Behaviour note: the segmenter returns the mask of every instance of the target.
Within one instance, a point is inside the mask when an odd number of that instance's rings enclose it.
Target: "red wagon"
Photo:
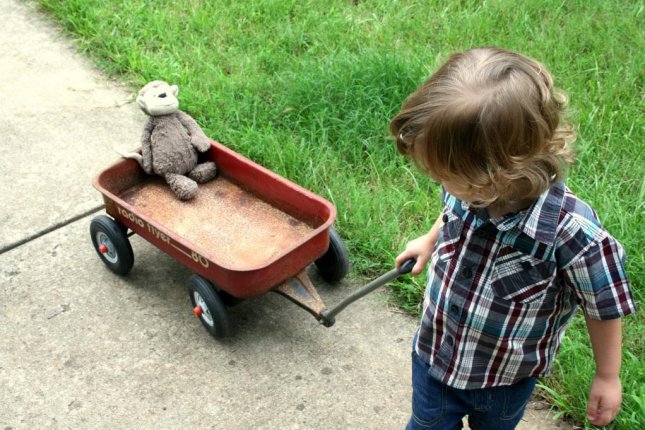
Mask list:
[[[134,160],[122,160],[100,173],[93,185],[102,193],[107,214],[95,217],[90,224],[91,239],[98,254],[109,269],[120,275],[126,275],[133,268],[134,256],[128,237],[133,234],[139,235],[195,272],[189,281],[189,291],[194,310],[208,331],[215,337],[224,337],[230,334],[230,321],[227,307],[242,299],[256,297],[271,291],[281,293],[328,325],[334,321],[324,317],[325,307],[306,273],[307,266],[314,262],[325,280],[332,282],[341,280],[349,270],[348,253],[342,240],[332,225],[337,212],[330,202],[213,141],[207,156],[218,165],[219,176],[213,181],[200,185],[198,196],[189,202],[179,201],[161,178],[147,175]]]

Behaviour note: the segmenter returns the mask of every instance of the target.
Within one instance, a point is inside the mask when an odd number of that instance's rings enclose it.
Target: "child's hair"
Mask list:
[[[488,47],[473,49],[452,55],[447,62],[407,99],[400,111],[390,123],[390,131],[396,139],[398,152],[409,157],[423,170],[436,180],[457,180],[467,185],[477,198],[474,204],[484,207],[496,202],[510,202],[538,196],[555,182],[563,179],[574,157],[571,145],[575,139],[575,134],[569,124],[560,122],[560,116],[566,105],[566,95],[554,90],[552,77],[541,63],[529,57],[503,49]]]

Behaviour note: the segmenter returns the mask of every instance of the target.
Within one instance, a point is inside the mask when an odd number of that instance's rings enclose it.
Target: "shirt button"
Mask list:
[[[450,313],[455,316],[458,314],[459,310],[458,306],[454,304],[450,306]]]
[[[448,220],[448,217],[445,213],[442,218],[442,220],[445,224]]]
[[[465,278],[465,279],[469,279],[471,278],[473,274],[471,268],[467,266],[465,267],[463,267],[461,271],[461,276]]]
[[[448,336],[446,339],[446,343],[450,346],[453,346],[454,342],[454,338],[452,336]]]

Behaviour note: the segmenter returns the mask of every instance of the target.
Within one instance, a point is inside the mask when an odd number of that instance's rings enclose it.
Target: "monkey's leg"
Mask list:
[[[192,170],[188,174],[189,177],[198,183],[203,183],[211,180],[216,177],[217,173],[217,168],[214,162],[209,161],[199,164]]]
[[[193,180],[187,177],[182,175],[174,174],[170,173],[165,175],[165,180],[169,185],[171,189],[176,195],[178,199],[183,200],[189,200],[195,197],[198,189],[197,183]]]

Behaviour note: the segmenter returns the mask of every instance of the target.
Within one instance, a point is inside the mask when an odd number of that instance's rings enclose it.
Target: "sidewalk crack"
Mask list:
[[[0,255],[32,241],[52,232],[64,227],[85,217],[103,209],[104,205],[98,205],[73,217],[54,224],[31,235],[17,241],[4,246],[0,248]]]

